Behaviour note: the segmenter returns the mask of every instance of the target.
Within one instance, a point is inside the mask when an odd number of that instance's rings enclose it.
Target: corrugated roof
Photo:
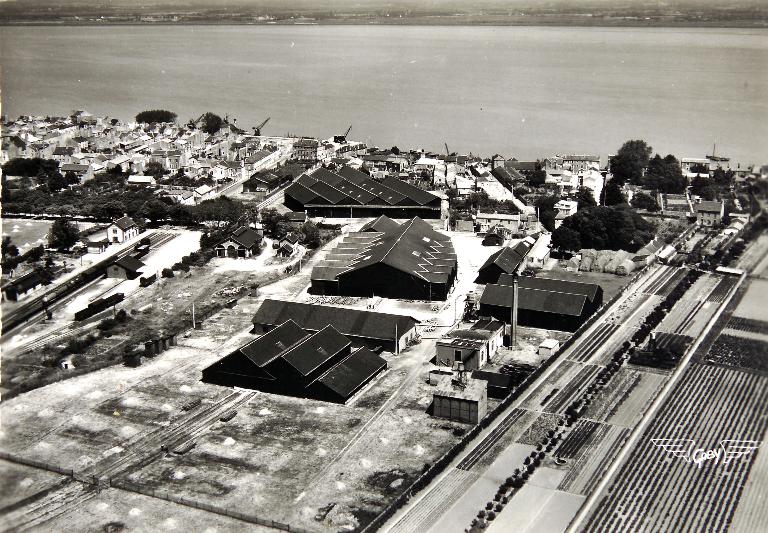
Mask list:
[[[278,357],[288,349],[303,339],[310,335],[294,322],[290,320],[286,320],[277,327],[264,335],[248,343],[237,350],[259,367],[263,367]]]
[[[409,316],[327,306],[266,299],[256,313],[253,320],[253,324],[275,325],[291,320],[306,330],[318,331],[330,324],[343,335],[392,341],[395,339],[395,329],[400,337],[412,329],[418,322],[415,318]]]
[[[327,325],[326,327],[314,334],[305,338],[283,353],[281,357],[303,375],[307,376],[351,344],[350,341],[342,335],[331,325]]]
[[[360,232],[369,232],[374,231],[383,233],[396,230],[401,225],[385,215],[382,215],[376,219],[365,224],[360,230]]]
[[[574,294],[578,294],[586,296],[590,302],[595,300],[601,287],[596,284],[554,279],[522,276],[518,278],[518,287],[524,288]],[[502,274],[499,278],[498,285],[512,285],[512,276],[508,274]]]
[[[229,237],[221,242],[226,242],[227,240],[231,240],[240,244],[248,248],[250,248],[262,240],[261,236],[254,230],[246,226],[242,226],[234,231]]]
[[[387,365],[385,360],[366,348],[360,348],[331,369],[316,381],[343,398],[347,399]]]
[[[506,273],[511,274],[517,270],[532,247],[527,241],[521,241],[513,247],[505,247],[491,255],[486,261],[480,269],[481,271],[494,264],[500,267]]]
[[[587,302],[587,296],[583,295],[525,288],[519,287],[518,292],[519,303],[518,309],[573,316],[580,316]],[[480,304],[511,308],[514,293],[512,286],[504,285],[488,284],[485,289],[480,300]]]

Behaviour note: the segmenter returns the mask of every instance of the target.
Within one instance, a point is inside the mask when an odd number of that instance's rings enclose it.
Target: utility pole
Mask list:
[[[195,305],[195,301],[193,299],[192,306],[192,325],[193,329],[196,329]]]

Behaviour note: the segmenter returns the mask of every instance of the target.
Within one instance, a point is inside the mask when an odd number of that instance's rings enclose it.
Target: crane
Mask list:
[[[351,130],[352,126],[352,124],[350,124],[350,125],[346,131],[344,135],[345,139],[346,138]]]
[[[447,143],[444,143],[446,151],[446,155],[449,156],[450,156],[450,153]]]
[[[271,117],[266,118],[262,123],[255,127],[253,128],[255,136],[261,136],[261,131],[264,126],[268,123]]]

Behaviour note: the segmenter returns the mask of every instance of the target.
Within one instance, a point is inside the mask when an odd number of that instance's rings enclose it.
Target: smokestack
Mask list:
[[[518,295],[518,275],[516,271],[512,274],[513,282],[512,280],[513,294],[513,299],[511,303],[511,320],[510,343],[510,347],[516,346],[517,321]]]

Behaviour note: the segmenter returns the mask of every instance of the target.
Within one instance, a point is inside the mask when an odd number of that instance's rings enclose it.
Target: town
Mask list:
[[[654,445],[656,439],[691,439],[705,451],[728,439],[759,443],[766,433],[768,323],[761,300],[768,290],[768,165],[733,161],[710,146],[700,154],[661,154],[638,138],[607,148],[608,155],[542,154],[538,160],[450,151],[435,153],[414,147],[374,147],[355,139],[354,125],[325,138],[270,134],[270,118],[243,130],[232,117],[206,112],[185,122],[170,110],[143,110],[130,122],[77,110],[64,117],[25,116],[2,120],[2,358],[0,465],[8,489],[0,494],[2,530],[191,530],[375,531],[579,531],[629,529],[640,520],[662,531],[686,519],[693,529],[755,529],[765,487],[749,481],[766,472],[766,455],[755,450],[721,466],[729,472],[710,481],[708,463],[691,466]],[[644,475],[657,474],[658,492],[645,490]],[[687,501],[655,497],[685,492]]]

